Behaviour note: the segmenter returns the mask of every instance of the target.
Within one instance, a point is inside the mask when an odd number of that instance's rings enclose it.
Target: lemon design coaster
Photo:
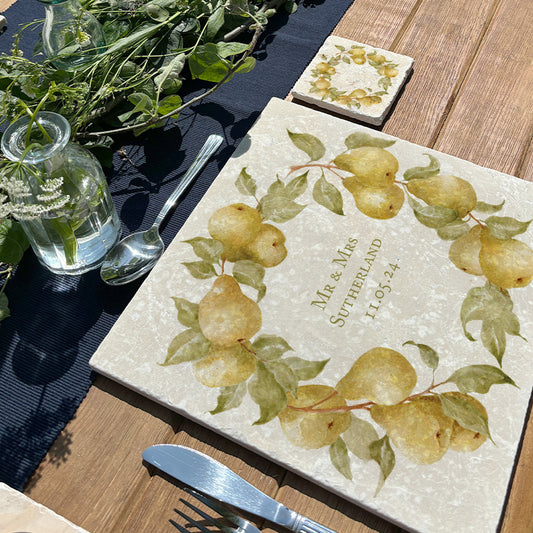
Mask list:
[[[412,68],[414,60],[410,57],[335,36],[327,38],[317,54],[300,77],[292,91],[292,97],[344,115],[375,125],[382,123]]]

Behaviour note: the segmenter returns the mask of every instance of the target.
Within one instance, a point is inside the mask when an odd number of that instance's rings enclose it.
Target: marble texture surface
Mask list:
[[[330,36],[325,41],[321,48],[302,74],[291,93],[294,98],[337,113],[346,116],[375,125],[382,124],[410,73],[414,60],[410,57],[336,36]]]
[[[506,346],[500,364],[480,341],[480,321],[472,320],[465,325],[472,339],[466,337],[460,315],[467,293],[484,288],[484,278],[463,273],[447,258],[450,241],[420,221],[429,212],[414,207],[423,203],[406,192],[406,177],[415,168],[460,176],[475,188],[482,220],[495,216],[533,220],[533,204],[522,200],[531,196],[532,184],[298,105],[273,98],[89,362],[95,370],[289,468],[336,493],[409,530],[426,533],[494,533],[497,529],[530,401],[533,374],[530,345],[524,340],[533,338],[532,288],[510,289],[509,294],[522,336],[505,334]],[[287,439],[276,415],[263,424],[253,423],[267,417],[280,382],[291,388],[288,357],[310,362],[329,360],[322,371],[306,380],[291,362],[303,385],[316,384],[334,387],[363,353],[377,345],[401,352],[416,371],[418,381],[412,394],[458,390],[451,376],[460,369],[473,366],[512,378],[516,384],[495,384],[483,393],[472,393],[487,409],[491,439],[470,454],[450,450],[434,464],[415,464],[391,442],[396,464],[377,494],[381,473],[380,462],[346,452],[352,479],[339,472],[332,462],[329,445],[316,449],[298,448]],[[257,372],[238,390],[209,388],[198,382],[192,359],[204,349],[195,324],[194,308],[210,290],[221,272],[239,278],[242,292],[260,305],[262,317],[261,329],[253,339],[253,350],[260,351],[260,344],[278,344],[257,363]],[[208,219],[217,210],[234,202],[256,207],[259,199],[263,216],[286,235],[287,257],[277,266],[260,270],[238,268],[236,263],[210,261]],[[351,194],[342,184],[347,175],[331,162],[359,142],[382,144],[399,162],[396,180],[407,198],[396,216],[383,220],[368,217],[358,209]],[[379,439],[387,437],[360,401],[351,413],[374,428]],[[438,365],[430,364],[410,341],[432,347],[438,355]],[[284,367],[269,361],[283,351]],[[530,231],[515,237],[531,245]],[[173,364],[176,349],[185,362]]]
[[[13,489],[4,483],[0,483],[0,531],[6,532],[28,532],[51,533],[87,533],[85,530],[75,525],[46,507],[37,503],[17,490]]]

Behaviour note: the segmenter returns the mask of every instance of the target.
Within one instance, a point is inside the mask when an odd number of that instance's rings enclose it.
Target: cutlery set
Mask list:
[[[244,480],[229,468],[203,453],[180,445],[162,444],[149,447],[141,454],[145,461],[193,489],[189,493],[238,526],[238,529],[220,529],[230,533],[257,533],[255,526],[222,508],[210,500],[210,498],[255,516],[262,518],[296,533],[335,533],[334,531],[284,506]],[[197,513],[196,507],[186,504]],[[188,530],[177,527],[182,533]],[[214,523],[210,517],[209,522]]]

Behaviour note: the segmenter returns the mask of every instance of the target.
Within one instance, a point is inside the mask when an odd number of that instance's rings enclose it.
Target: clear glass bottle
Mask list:
[[[92,60],[105,49],[105,38],[102,26],[93,14],[83,8],[78,0],[38,0],[45,5],[45,20],[42,32],[43,47],[46,55],[50,58],[56,67],[67,70],[72,70],[81,65]]]
[[[4,154],[10,161],[22,161],[22,179],[29,189],[13,196],[10,192],[10,201],[15,204],[23,204],[25,209],[38,215],[17,217],[39,261],[51,271],[60,274],[80,274],[100,266],[107,251],[117,243],[120,237],[120,222],[107,186],[107,182],[99,162],[88,150],[70,140],[70,126],[67,120],[59,114],[50,112],[39,112],[32,126],[33,143],[38,136],[41,141],[28,150],[28,128],[31,120],[25,116],[10,125],[2,136],[1,145]],[[48,199],[53,198],[56,191],[60,198],[52,209],[43,209]]]

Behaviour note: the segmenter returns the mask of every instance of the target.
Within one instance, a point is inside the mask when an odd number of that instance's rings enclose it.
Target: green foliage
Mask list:
[[[426,178],[430,177],[439,173],[440,169],[440,164],[437,159],[433,156],[426,154],[429,158],[430,162],[427,166],[423,167],[422,166],[410,168],[404,172],[404,179],[407,181],[417,178]]]
[[[334,443],[330,445],[329,452],[331,461],[334,467],[347,479],[352,480],[352,475],[349,458],[347,445],[340,436]]]
[[[460,316],[465,336],[472,341],[476,340],[466,328],[471,321],[481,321],[481,340],[486,349],[494,356],[501,365],[506,346],[506,334],[520,336],[520,328],[519,319],[513,311],[513,303],[507,292],[493,286],[487,282],[486,286],[471,288],[462,304]]]
[[[487,393],[492,386],[498,384],[508,384],[516,386],[515,382],[506,374],[500,368],[489,365],[471,365],[462,368],[456,371],[448,378],[447,382],[454,383],[461,392],[465,393],[474,392],[483,394]]]
[[[197,0],[154,0],[144,3],[137,2],[124,4],[123,0],[95,0],[87,4],[87,9],[94,14],[103,26],[108,48],[91,62],[80,66],[74,71],[58,70],[54,65],[54,58],[30,60],[22,57],[16,43],[24,37],[24,30],[17,36],[12,54],[0,56],[0,110],[4,121],[12,122],[28,110],[34,110],[41,102],[41,110],[59,112],[70,122],[73,133],[81,142],[111,132],[133,129],[138,133],[150,128],[162,126],[166,118],[177,116],[183,104],[179,92],[185,78],[196,78],[217,84],[229,80],[235,73],[245,73],[253,69],[255,62],[249,55],[253,50],[255,40],[268,20],[267,7],[277,9],[285,0],[266,5],[260,0],[201,2]],[[246,38],[237,40],[237,34],[254,25],[255,34],[249,31]]]

